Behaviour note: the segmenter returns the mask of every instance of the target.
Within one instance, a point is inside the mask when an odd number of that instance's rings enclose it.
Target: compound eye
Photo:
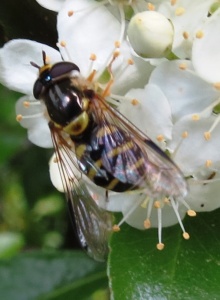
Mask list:
[[[77,71],[79,72],[80,70],[77,65],[73,64],[75,63],[67,62],[59,62],[61,63],[57,63],[53,66],[52,67],[50,71],[50,74],[53,79],[57,79],[56,78],[64,75],[68,75],[69,73],[73,71]]]
[[[33,94],[36,99],[39,99],[41,94],[42,94],[44,87],[41,81],[40,80],[36,80],[36,81],[33,88]]]

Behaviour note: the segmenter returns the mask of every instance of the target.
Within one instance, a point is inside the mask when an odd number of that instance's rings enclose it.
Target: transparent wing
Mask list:
[[[50,127],[55,150],[55,159],[54,163],[57,164],[63,187],[66,197],[71,218],[72,221],[82,247],[87,251],[90,256],[99,261],[102,261],[106,259],[108,252],[108,239],[112,229],[112,214],[99,207],[88,190],[82,178],[82,175],[78,168],[74,152],[72,143],[68,140],[68,136],[64,137],[63,132],[57,130],[51,123]]]
[[[147,136],[130,122],[119,112],[113,107],[108,104],[105,99],[97,95],[96,95],[92,104],[92,110],[99,127],[99,132],[97,133],[97,137],[100,143],[104,144],[104,149],[106,149],[106,156],[103,157],[103,164],[108,168],[114,165],[114,169],[109,170],[119,179],[130,181],[133,185],[133,189],[145,189],[148,194],[153,197],[169,195],[172,196],[185,196],[187,193],[187,185],[182,173],[172,160]],[[118,160],[117,164],[114,160]]]

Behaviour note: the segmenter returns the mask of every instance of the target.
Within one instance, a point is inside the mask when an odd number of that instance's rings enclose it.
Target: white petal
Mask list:
[[[220,10],[219,10],[212,16],[211,16],[201,29],[202,37],[194,40],[192,52],[192,61],[195,69],[201,77],[208,81],[213,83],[220,82],[220,36],[219,32],[220,24]]]
[[[48,1],[42,0],[36,0],[41,6],[50,10],[57,12],[61,9],[62,6],[65,1],[66,0],[46,0]]]
[[[211,211],[216,209],[220,207],[219,189],[219,185],[220,175],[216,174],[213,179],[214,181],[210,180],[210,183],[200,183],[197,181],[193,179],[188,180],[190,191],[189,195],[186,199],[187,203],[191,206],[191,208],[198,212],[201,211]],[[211,170],[208,174],[214,174]]]
[[[188,176],[194,174],[198,168],[213,166],[218,162],[219,158],[220,141],[219,137],[220,125],[219,123],[211,133],[211,137],[208,141],[203,134],[208,131],[209,131],[213,123],[217,119],[214,117],[210,117],[205,119],[201,119],[196,121],[194,115],[190,115],[183,118],[174,125],[173,130],[173,138],[169,145],[172,150],[173,148],[175,161],[183,172],[185,176]],[[183,133],[187,133],[189,135],[184,138],[182,136]]]
[[[116,18],[103,6],[99,6],[97,2],[88,0],[67,0],[58,15],[58,25],[59,41],[65,41],[67,50],[70,55],[69,59],[75,62],[79,67],[83,76],[88,76],[90,72],[90,55],[94,53],[97,57],[94,65],[94,69],[99,69],[105,67],[111,56],[112,51],[114,48],[114,43],[118,40],[120,32],[120,24]],[[68,17],[68,12],[74,11],[72,16]],[[64,50],[62,55],[67,58],[67,56]]]
[[[43,62],[42,57],[42,50],[44,50],[51,60],[51,62],[56,62],[62,60],[59,52],[49,46],[28,40],[21,40],[13,40],[5,44],[3,48],[0,49],[0,81],[6,86],[10,89],[15,90],[28,95],[32,95],[33,86],[38,76],[38,69],[31,66],[30,61],[32,61],[41,66],[42,66]]]
[[[53,146],[53,145],[50,132],[48,125],[48,121],[47,123],[46,119],[42,118],[36,126],[31,127],[28,131],[28,139],[34,144],[40,147],[47,148],[52,148]]]
[[[211,85],[200,78],[193,72],[191,64],[189,61],[181,60],[175,61],[169,61],[161,63],[157,68],[153,71],[149,80],[150,83],[158,85],[168,100],[171,106],[172,114],[174,121],[185,115],[197,112],[200,112],[208,106],[215,100],[219,97],[219,92]],[[186,66],[186,69],[181,69],[181,66]]]
[[[132,101],[121,101],[119,108],[123,115],[124,115],[142,131],[150,137],[154,142],[158,143],[157,138],[159,135],[163,135],[166,140],[171,138],[172,125],[171,116],[171,111],[170,106],[166,98],[161,91],[157,86],[152,84],[147,84],[144,89],[133,89],[127,93],[125,97]],[[133,98],[139,102],[136,105],[132,104]]]

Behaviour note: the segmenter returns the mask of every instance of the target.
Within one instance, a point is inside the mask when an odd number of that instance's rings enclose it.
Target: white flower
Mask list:
[[[159,3],[160,4],[155,5],[155,9],[169,19],[172,23],[174,27],[174,40],[172,50],[174,54],[178,57],[182,59],[191,58],[192,45],[194,38],[204,22],[207,20],[211,5],[217,1],[213,0],[196,0],[192,1],[190,0],[186,0],[172,1],[166,0]]]

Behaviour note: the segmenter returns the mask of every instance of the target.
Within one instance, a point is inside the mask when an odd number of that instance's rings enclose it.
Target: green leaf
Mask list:
[[[190,240],[183,240],[179,226],[175,226],[163,229],[163,239],[165,246],[164,251],[158,251],[155,246],[157,242],[157,231],[153,229],[146,231],[139,231],[130,227],[127,225],[123,225],[120,232],[114,234],[111,241],[111,253],[109,258],[108,267],[112,297],[114,300],[153,299],[159,300],[167,299],[171,300],[182,299],[196,300],[197,299],[219,299],[220,291],[220,237],[219,233],[220,223],[220,209],[210,213],[201,213],[195,218],[186,218],[184,225],[191,237]]]
[[[78,299],[82,300],[87,299],[92,299],[92,294],[96,292],[99,289],[107,288],[106,265],[102,263],[98,263],[89,258],[85,253],[74,251],[76,252],[63,252],[40,252],[26,253],[18,256],[11,260],[5,261],[0,261],[0,291],[1,299],[10,300],[54,299],[66,299]]]

